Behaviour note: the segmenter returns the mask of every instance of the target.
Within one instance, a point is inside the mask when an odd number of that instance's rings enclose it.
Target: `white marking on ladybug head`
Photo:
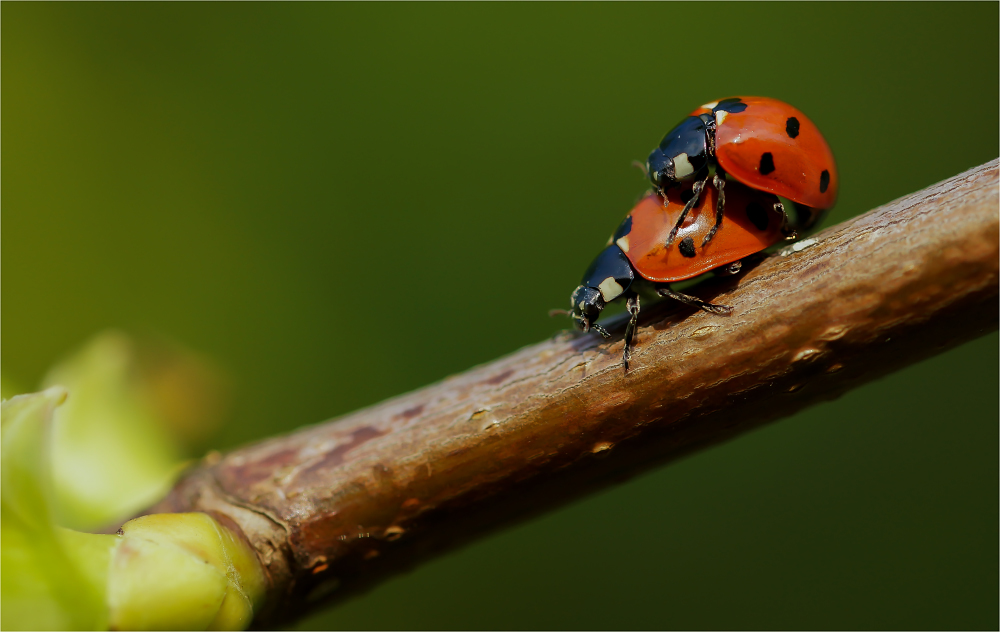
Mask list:
[[[729,113],[724,110],[718,110],[715,114],[716,123],[717,127],[722,125],[725,119],[726,119]]]
[[[618,239],[615,243],[620,247],[623,252],[627,253],[629,250],[629,242],[628,235],[624,235]]]
[[[624,288],[612,277],[608,277],[599,284],[598,288],[600,291],[605,302],[610,302],[619,296],[624,292]]]
[[[686,153],[679,153],[673,160],[674,164],[675,178],[680,179],[686,177],[694,172],[693,166],[692,166]]]
[[[710,109],[710,110],[714,108],[718,105],[718,101],[713,101],[715,102],[707,103],[701,106],[702,109]]]

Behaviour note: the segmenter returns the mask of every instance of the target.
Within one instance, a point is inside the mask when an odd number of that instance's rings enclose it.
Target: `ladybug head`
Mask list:
[[[579,285],[571,296],[571,310],[554,309],[549,312],[549,316],[568,316],[572,318],[576,328],[588,333],[592,328],[605,338],[611,337],[605,328],[595,322],[604,308],[606,304],[600,290],[586,285]]]
[[[627,257],[618,245],[610,244],[596,257],[586,271],[580,284],[574,291],[571,297],[571,310],[567,312],[560,310],[553,310],[550,314],[558,314],[569,315],[574,321],[576,327],[586,332],[592,329],[605,338],[611,337],[605,328],[595,323],[606,304],[623,296],[631,287],[635,274]]]
[[[706,118],[695,116],[689,116],[668,133],[657,147],[648,155],[647,166],[650,179],[660,192],[681,182],[691,182],[706,176],[710,156],[709,141],[714,128],[714,120],[710,115]]]
[[[657,148],[652,151],[647,160],[646,166],[651,182],[661,191],[677,183],[675,176],[675,169],[673,159],[665,154],[661,149]]]
[[[580,284],[571,296],[572,308],[570,314],[576,327],[586,332],[592,328],[606,338],[609,336],[606,330],[595,322],[606,305],[600,290]]]

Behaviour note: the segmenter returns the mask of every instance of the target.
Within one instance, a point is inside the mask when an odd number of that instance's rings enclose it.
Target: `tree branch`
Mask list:
[[[595,335],[563,334],[441,382],[329,422],[209,458],[188,473],[168,497],[149,512],[201,510],[221,514],[241,528],[260,555],[270,575],[269,603],[256,625],[272,625],[299,616],[311,606],[344,597],[441,550],[525,515],[546,509],[697,449],[782,417],[998,328],[998,164],[997,160],[835,226],[766,258],[737,277],[699,285],[697,295],[736,307],[727,318],[668,303],[643,309],[631,371],[623,375],[621,363],[623,320],[612,321],[613,338],[606,342]]]

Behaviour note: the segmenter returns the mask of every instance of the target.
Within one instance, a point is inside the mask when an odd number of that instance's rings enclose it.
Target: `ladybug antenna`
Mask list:
[[[560,309],[550,309],[548,313],[549,317],[562,316],[572,316],[572,312],[568,310]]]
[[[648,165],[637,160],[633,160],[631,163],[632,166],[638,168],[643,172],[644,178],[649,179],[649,170]]]

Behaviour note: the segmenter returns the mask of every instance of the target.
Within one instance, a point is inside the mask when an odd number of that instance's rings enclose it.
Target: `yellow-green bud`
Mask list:
[[[247,543],[207,514],[201,513],[149,515],[129,521],[121,529],[121,541],[113,553],[108,581],[109,622],[112,629],[243,629],[248,626],[264,595],[266,580],[263,569],[254,552]]]

